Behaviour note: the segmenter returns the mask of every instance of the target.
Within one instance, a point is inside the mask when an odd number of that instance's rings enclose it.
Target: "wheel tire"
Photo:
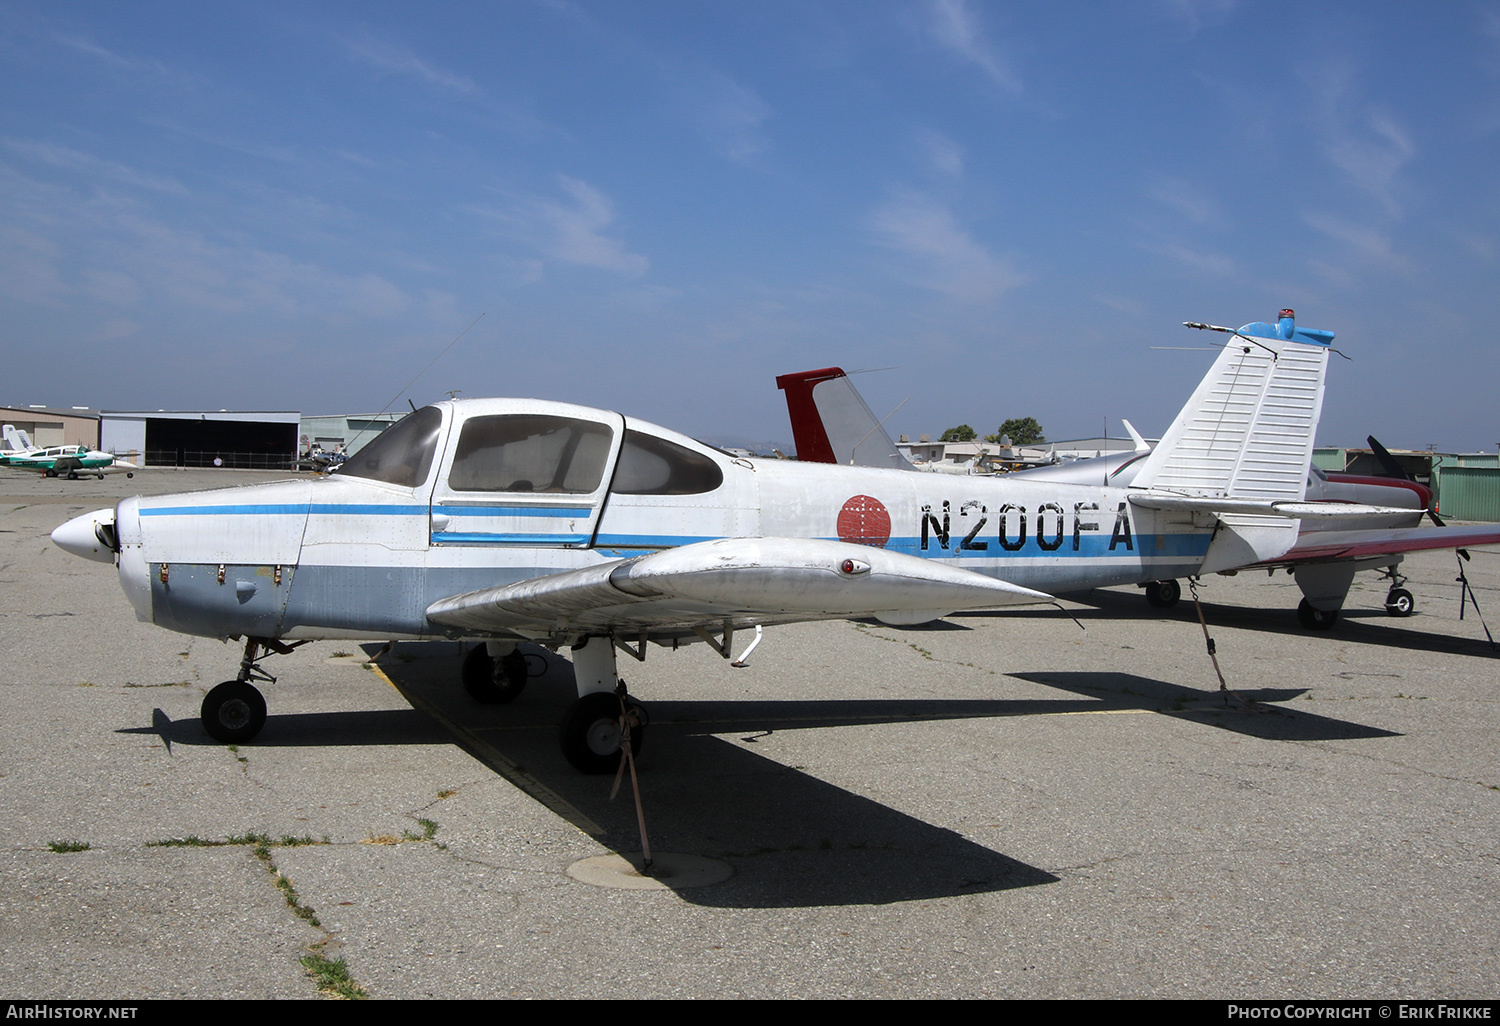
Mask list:
[[[1412,615],[1414,611],[1414,599],[1411,593],[1405,589],[1395,588],[1388,593],[1385,603],[1385,609],[1389,615],[1399,617],[1407,617]]]
[[[1149,582],[1145,587],[1146,599],[1152,607],[1163,609],[1173,608],[1179,601],[1181,596],[1181,587],[1175,579]]]
[[[499,664],[502,679],[498,682],[495,677],[496,663],[489,655],[485,646],[481,644],[472,650],[465,658],[462,669],[462,680],[465,690],[472,699],[481,704],[501,704],[513,701],[524,690],[528,676],[525,656],[518,650],[500,659]]]
[[[605,774],[617,771],[621,760],[619,699],[613,692],[598,692],[583,696],[573,705],[561,726],[560,741],[564,757],[578,771],[588,774]],[[642,746],[645,728],[644,711],[640,704],[626,698],[627,705],[642,721],[630,728],[632,754],[638,756]]]
[[[1316,608],[1306,599],[1302,599],[1297,611],[1299,620],[1302,626],[1310,630],[1328,630],[1333,627],[1339,616],[1338,611],[1324,611]]]
[[[56,478],[58,476],[58,472],[54,469],[47,469],[44,473],[46,477],[52,478]]]
[[[267,716],[267,708],[263,695],[252,685],[236,680],[223,682],[211,690],[202,702],[201,713],[202,724],[209,735],[220,742],[235,743],[247,741],[256,736],[264,726]]]

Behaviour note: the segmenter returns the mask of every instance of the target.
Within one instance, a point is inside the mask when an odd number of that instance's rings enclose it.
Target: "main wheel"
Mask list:
[[[1337,620],[1339,615],[1338,611],[1325,611],[1317,609],[1305,597],[1299,605],[1297,612],[1300,623],[1306,628],[1312,630],[1330,630]]]
[[[621,745],[620,698],[612,692],[597,692],[583,696],[572,706],[561,727],[560,742],[564,756],[575,769],[587,774],[601,774],[615,772],[621,760]],[[634,721],[630,728],[632,754],[638,756],[642,746],[646,721],[643,706],[628,697],[625,704]]]
[[[1174,579],[1149,582],[1145,587],[1146,598],[1149,604],[1155,608],[1170,609],[1177,604],[1181,596],[1181,589],[1179,583]]]
[[[526,685],[528,674],[525,656],[518,649],[497,661],[489,656],[486,646],[482,644],[472,650],[464,661],[462,669],[462,684],[472,699],[482,704],[498,704],[512,702],[522,691]]]
[[[260,732],[267,718],[266,702],[259,690],[246,682],[231,680],[214,687],[204,699],[201,709],[202,724],[211,737],[225,743],[237,743],[250,740]]]
[[[1393,588],[1388,594],[1385,601],[1385,608],[1388,614],[1397,617],[1408,617],[1414,612],[1414,598],[1408,590],[1401,588]]]

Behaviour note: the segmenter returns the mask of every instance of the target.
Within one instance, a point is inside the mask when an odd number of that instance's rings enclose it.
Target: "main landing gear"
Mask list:
[[[248,638],[237,678],[217,685],[206,695],[200,710],[202,726],[210,736],[223,743],[234,744],[250,740],[260,732],[267,718],[267,706],[263,696],[250,680],[274,683],[276,678],[264,672],[257,663],[262,648],[266,654],[286,654],[309,641],[300,641],[287,645],[270,639]]]
[[[559,738],[563,756],[578,771],[590,774],[614,773],[620,764],[624,747],[628,742],[633,758],[640,752],[648,719],[644,706],[627,695],[624,682],[618,677],[614,642],[610,637],[592,636],[572,647],[572,658],[579,697],[562,721]]]
[[[627,695],[624,683],[618,677],[614,642],[610,637],[592,636],[573,646],[571,654],[579,697],[563,718],[559,732],[560,749],[567,762],[580,772],[591,774],[614,773],[618,768],[627,742],[633,757],[640,752],[648,719],[644,705]],[[475,647],[464,659],[461,674],[463,686],[472,699],[483,704],[510,703],[522,692],[528,676],[527,659],[514,642],[492,641]]]
[[[1339,616],[1339,610],[1329,611],[1318,609],[1305,598],[1299,604],[1297,612],[1299,621],[1303,627],[1312,630],[1327,630],[1333,627]]]
[[[1175,607],[1181,597],[1181,587],[1175,579],[1168,579],[1149,582],[1145,585],[1145,595],[1149,605],[1155,608],[1168,609]]]
[[[626,694],[622,683],[616,692],[594,692],[580,697],[570,709],[560,728],[560,742],[564,757],[575,769],[588,774],[603,774],[617,772],[627,735],[632,757],[638,756],[643,742],[647,718],[644,706]]]

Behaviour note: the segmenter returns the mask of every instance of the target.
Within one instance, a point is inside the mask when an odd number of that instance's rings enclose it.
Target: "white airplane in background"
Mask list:
[[[643,661],[649,648],[705,641],[728,661],[735,633],[785,622],[872,617],[893,624],[918,624],[958,611],[1051,601],[1054,592],[1202,574],[1275,559],[1294,548],[1301,517],[1347,518],[1392,512],[1354,503],[1304,502],[1331,336],[1282,325],[1249,324],[1226,345],[1160,445],[1141,461],[1130,484],[930,475],[890,469],[739,458],[630,416],[566,404],[526,399],[448,400],[418,410],[375,439],[329,477],[133,499],[70,520],[51,534],[58,546],[86,558],[114,563],[138,619],[187,634],[246,639],[239,676],[210,690],[200,710],[207,733],[227,743],[248,740],[266,723],[266,702],[251,680],[268,680],[256,658],[312,639],[483,639],[464,663],[469,694],[486,701],[510,701],[526,683],[519,642],[571,647],[578,696],[560,728],[563,755],[582,772],[611,772],[621,760],[622,735],[637,749],[644,714],[617,677],[616,650]]]
[[[1296,580],[1305,597],[1298,607],[1299,622],[1311,629],[1329,629],[1335,624],[1356,572],[1379,568],[1392,583],[1384,604],[1388,614],[1408,617],[1414,610],[1414,599],[1397,570],[1403,553],[1436,548],[1462,548],[1500,542],[1500,530],[1494,527],[1452,528],[1442,524],[1432,509],[1433,491],[1405,476],[1376,477],[1330,472],[1309,466],[1305,499],[1316,502],[1369,504],[1385,510],[1358,518],[1310,518],[1302,521],[1298,541],[1286,554],[1220,572],[1233,573],[1240,569],[1286,569]],[[785,391],[798,459],[870,466],[899,466],[900,453],[843,371],[836,367],[779,376],[776,385]],[[1127,420],[1124,424],[1134,443],[1134,450],[1013,472],[1009,479],[1130,487],[1151,448]],[[1182,589],[1175,578],[1140,580],[1150,605],[1169,609],[1179,601]],[[1275,331],[1296,330],[1291,310],[1283,310]],[[1251,337],[1272,327],[1261,323],[1238,330]],[[1308,331],[1312,335],[1332,340],[1332,332]],[[1372,437],[1370,444],[1379,455],[1385,452]],[[1430,516],[1436,527],[1419,527]]]

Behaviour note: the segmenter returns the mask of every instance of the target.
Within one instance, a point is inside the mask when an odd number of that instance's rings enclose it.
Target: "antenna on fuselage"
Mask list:
[[[371,418],[371,422],[376,422],[422,376],[479,322],[486,315],[483,311],[479,316],[454,338],[446,347],[404,385],[380,411]],[[353,437],[346,447],[346,451],[363,433],[371,429],[367,427]],[[409,397],[408,402],[415,413],[416,407]]]

